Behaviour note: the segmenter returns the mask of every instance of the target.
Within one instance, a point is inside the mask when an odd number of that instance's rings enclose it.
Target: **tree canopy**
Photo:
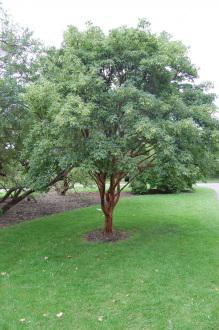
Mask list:
[[[99,187],[102,209],[105,216],[105,233],[112,233],[112,221],[113,211],[119,199],[120,193],[124,187],[120,186],[121,181],[127,174],[132,179],[139,173],[148,168],[156,167],[159,162],[170,164],[174,159],[183,163],[193,162],[197,168],[204,162],[211,158],[218,135],[218,123],[214,116],[216,109],[214,102],[214,95],[208,92],[208,84],[197,85],[196,80],[198,76],[196,67],[190,61],[186,48],[181,42],[172,40],[166,32],[159,35],[152,33],[147,22],[142,19],[136,28],[121,27],[104,34],[99,27],[88,24],[86,30],[82,32],[72,25],[65,33],[62,45],[59,49],[52,48],[40,59],[39,79],[30,85],[25,96],[25,100],[32,125],[25,141],[24,158],[28,159],[29,169],[27,176],[33,189],[46,189],[50,180],[62,170],[80,166],[86,169]],[[105,187],[109,180],[109,189]]]
[[[32,38],[32,33],[27,29],[21,28],[13,23],[8,15],[0,7],[0,22],[1,26],[0,41],[0,189],[7,191],[3,201],[8,197],[16,197],[19,201],[21,196],[26,196],[27,192],[24,185],[24,174],[27,169],[27,163],[21,156],[23,148],[23,142],[28,130],[30,124],[28,120],[28,111],[23,98],[26,86],[32,81],[36,80],[37,76],[36,65],[37,57],[40,53],[40,44]]]

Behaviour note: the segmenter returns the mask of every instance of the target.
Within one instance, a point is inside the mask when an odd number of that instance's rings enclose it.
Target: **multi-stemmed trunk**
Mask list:
[[[100,195],[101,207],[103,212],[105,216],[105,222],[104,229],[103,231],[105,235],[111,235],[113,232],[113,212],[116,205],[117,204],[120,197],[120,183],[122,179],[125,175],[120,173],[110,175],[110,180],[109,187],[106,191],[106,173],[101,172],[103,173],[97,173],[93,174],[93,176],[97,184],[99,191]]]
[[[6,212],[11,208],[23,200],[34,192],[34,190],[32,189],[25,189],[21,187],[14,187],[10,189],[9,189],[4,196],[0,200],[0,215],[5,213]],[[52,186],[57,182],[65,179],[71,170],[72,170],[73,166],[72,166],[62,171],[48,183],[47,188],[51,187]]]
[[[15,187],[10,188],[7,192],[6,190],[6,192],[2,198],[0,199],[0,203],[2,203],[6,201],[11,195],[11,194],[15,192],[17,188]]]
[[[35,191],[31,189],[30,189],[26,191],[22,192],[22,191],[20,188],[8,201],[7,198],[3,198],[5,199],[0,202],[4,205],[2,207],[0,206],[1,211],[3,214],[9,210],[11,208],[23,200]],[[6,197],[10,197],[10,193],[9,195]]]

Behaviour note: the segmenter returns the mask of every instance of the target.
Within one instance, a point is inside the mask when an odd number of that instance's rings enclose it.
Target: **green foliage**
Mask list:
[[[213,176],[219,178],[219,160],[217,157],[217,161],[216,159],[214,166]]]
[[[167,161],[162,154],[157,157],[155,166],[137,176],[131,184],[132,190],[134,193],[141,194],[152,192],[170,193],[184,191],[193,189],[193,185],[198,181],[204,180],[214,173],[215,163],[215,155],[207,150],[203,153],[202,148],[198,148],[189,153],[189,145],[186,144],[188,150],[180,148],[178,152],[172,158]]]
[[[74,168],[70,173],[68,177],[69,177],[69,179],[72,184],[73,185],[77,183],[79,183],[85,187],[90,185],[92,181],[90,176],[88,172],[85,168]]]
[[[70,172],[67,177],[60,181],[55,184],[56,191],[61,194],[64,195],[68,190],[73,189],[78,192],[78,186],[76,189],[75,185],[78,184],[82,185],[79,190],[85,192],[90,189],[92,191],[97,191],[97,187],[91,187],[93,186],[93,182],[88,172],[85,168],[81,168],[80,167],[76,168],[73,168]]]
[[[1,47],[5,53],[0,59],[4,69],[0,78],[1,89],[0,102],[0,170],[2,174],[0,178],[2,186],[10,186],[14,184],[40,191],[48,190],[50,184],[56,176],[73,168],[83,168],[97,182],[98,175],[114,183],[113,188],[120,192],[120,182],[127,175],[131,176],[137,172],[156,166],[160,167],[161,161],[168,165],[168,173],[176,172],[175,177],[179,182],[179,168],[184,171],[188,164],[195,167],[195,171],[191,181],[194,181],[197,172],[209,163],[211,153],[215,152],[218,139],[218,122],[214,117],[215,110],[214,95],[208,92],[209,84],[196,84],[197,70],[188,57],[187,50],[181,42],[174,41],[165,33],[158,35],[151,32],[148,22],[141,20],[137,28],[119,27],[106,35],[98,28],[89,23],[84,31],[79,31],[76,27],[70,26],[64,36],[64,40],[60,49],[50,48],[41,56],[37,57],[38,46],[27,30],[20,30],[3,18],[4,29],[1,38]],[[186,169],[191,175],[191,170]]]
[[[51,175],[68,166],[83,167],[92,175],[102,173],[109,178],[113,176],[124,177],[149,166],[159,164],[159,158],[169,165],[169,171],[173,160],[178,162],[173,166],[178,174],[178,167],[185,168],[188,163],[195,164],[195,172],[191,181],[195,180],[196,174],[201,163],[205,163],[211,153],[215,148],[215,142],[218,138],[218,123],[213,116],[216,109],[213,103],[214,95],[208,92],[209,84],[196,85],[194,81],[198,74],[187,55],[187,50],[181,42],[171,40],[167,34],[156,35],[151,32],[147,22],[141,21],[137,28],[120,27],[111,31],[107,36],[98,28],[89,23],[86,30],[81,33],[76,27],[70,26],[65,34],[61,49],[51,48],[41,59],[40,79],[28,89],[26,100],[30,113],[32,128],[26,141],[26,156],[31,164],[28,178],[36,189],[44,189],[45,183]],[[188,177],[191,169],[184,174]],[[180,153],[182,160],[177,160]],[[196,165],[194,159],[199,159]]]
[[[29,115],[23,97],[25,90],[25,86],[36,78],[36,58],[39,53],[39,43],[32,39],[32,35],[27,29],[23,29],[12,23],[9,17],[5,14],[4,10],[0,7],[0,22],[1,26],[0,39],[0,66],[1,70],[0,75],[0,187],[3,188],[23,185],[23,177],[26,171],[25,160],[20,156],[23,149],[23,140],[27,133],[29,125]]]
[[[154,191],[154,192],[169,193],[184,191],[193,189],[192,187],[196,182],[202,178],[198,167],[193,166],[187,167],[177,163],[173,162],[174,163],[168,163],[162,166],[162,163],[161,165],[147,171],[139,175],[131,184],[133,192],[137,194],[143,194]]]

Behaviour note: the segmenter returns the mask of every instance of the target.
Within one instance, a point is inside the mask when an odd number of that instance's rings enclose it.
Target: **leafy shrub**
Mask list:
[[[175,164],[169,163],[162,166],[158,166],[154,168],[148,170],[144,172],[135,179],[131,184],[132,192],[136,194],[144,194],[149,192],[156,191],[162,193],[171,193],[183,191],[192,190],[192,185],[202,178],[202,176],[199,170],[196,166],[191,166],[187,167],[180,164]]]
[[[215,168],[214,175],[215,177],[219,177],[219,160],[217,160],[215,164]]]

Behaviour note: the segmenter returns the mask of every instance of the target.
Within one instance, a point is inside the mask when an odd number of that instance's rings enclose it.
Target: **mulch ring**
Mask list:
[[[115,242],[120,240],[124,240],[128,239],[129,236],[127,232],[123,231],[113,231],[113,233],[111,234],[107,234],[101,229],[99,230],[98,230],[87,233],[85,237],[87,241],[92,242],[102,242],[106,243],[111,242]]]
[[[5,214],[0,217],[0,227],[4,227],[25,221],[49,215],[79,208],[87,207],[93,205],[100,204],[99,193],[93,192],[85,192],[81,193],[71,192],[67,193],[66,196],[58,195],[55,190],[50,192],[42,194],[34,200],[30,199],[31,200],[26,199],[22,201],[13,207]],[[131,193],[122,193],[121,196],[131,196]]]

